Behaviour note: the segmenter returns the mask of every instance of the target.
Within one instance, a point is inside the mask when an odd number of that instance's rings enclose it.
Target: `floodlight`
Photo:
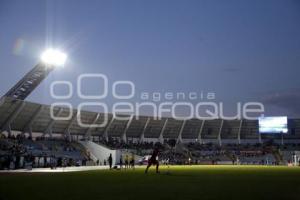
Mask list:
[[[67,55],[59,50],[53,49],[47,49],[46,51],[42,53],[41,57],[41,61],[46,64],[56,67],[60,67],[64,66],[65,63],[67,58]]]

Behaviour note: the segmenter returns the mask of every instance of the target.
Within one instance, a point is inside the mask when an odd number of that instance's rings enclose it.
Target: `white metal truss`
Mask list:
[[[185,119],[182,123],[182,126],[181,126],[177,140],[177,143],[181,143],[182,141],[182,134],[184,127],[186,123],[186,121]]]
[[[122,132],[121,138],[126,144],[127,140],[127,131],[132,121],[134,116],[132,115],[131,114],[130,118],[126,124],[126,126],[123,133]]]
[[[14,110],[7,118],[4,122],[5,123],[1,124],[1,132],[6,131],[7,131],[10,136],[11,132],[11,124],[16,118],[21,111],[25,105],[25,102],[24,101],[20,101]]]
[[[160,133],[159,138],[158,138],[160,143],[163,143],[164,142],[164,138],[163,135],[165,129],[168,122],[168,118],[166,118],[166,119]]]
[[[55,122],[55,119],[52,119],[51,117],[51,119],[44,131],[44,136],[47,134],[51,135],[49,136],[52,137],[52,128]],[[59,109],[55,115],[56,116],[58,116],[62,113],[63,109],[64,108],[59,108]]]
[[[146,122],[143,128],[143,130],[140,136],[140,142],[143,142],[144,140],[144,135],[148,125],[150,121],[150,117],[148,117]]]
[[[86,138],[90,139],[90,135],[91,137],[90,133],[93,128],[92,126],[91,126],[87,128],[84,134]],[[100,113],[97,113],[95,117],[92,122],[92,124],[95,124],[99,118],[100,117]]]
[[[198,137],[197,138],[199,143],[202,144],[203,142],[202,138],[202,134],[205,122],[205,120],[203,120],[201,126],[200,131],[199,129]]]
[[[220,137],[222,137],[221,133],[222,135],[222,130],[224,122],[223,118],[221,121],[220,128],[218,134],[218,141],[220,146],[222,146],[222,138]]]

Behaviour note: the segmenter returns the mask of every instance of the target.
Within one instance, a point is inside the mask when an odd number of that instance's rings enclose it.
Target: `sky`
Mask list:
[[[74,95],[67,101],[75,106],[84,101],[76,93],[78,76],[87,73],[99,73],[108,76],[108,97],[98,101],[107,103],[110,107],[119,100],[112,97],[112,87],[115,82],[127,80],[135,84],[135,94],[128,102],[142,102],[140,94],[157,92],[161,94],[167,92],[178,93],[178,92],[203,94],[204,98],[190,101],[194,104],[200,101],[208,101],[205,97],[210,92],[215,94],[214,102],[223,102],[226,114],[236,113],[236,103],[253,101],[263,103],[266,115],[286,115],[290,117],[300,117],[300,1],[294,0],[182,0],[106,0],[25,0],[0,0],[0,94],[4,95],[13,85],[38,63],[41,52],[48,47],[60,48],[68,53],[68,60],[64,68],[55,69],[26,100],[46,104],[58,101],[50,96],[50,86],[53,81],[70,81],[74,86]],[[103,84],[101,80],[94,79],[83,82],[82,91],[86,94],[97,94],[103,92]],[[63,95],[67,91],[65,86],[56,87],[56,93]],[[123,84],[118,90],[120,94],[126,94],[128,90]]]

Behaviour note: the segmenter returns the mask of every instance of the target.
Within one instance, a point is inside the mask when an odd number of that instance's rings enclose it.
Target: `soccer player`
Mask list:
[[[132,169],[135,169],[135,156],[132,152],[130,163]]]
[[[126,153],[125,158],[125,169],[129,168],[129,157]]]
[[[112,169],[112,160],[113,162],[112,154],[110,154],[108,158],[109,166],[110,169]]]
[[[120,169],[124,168],[123,167],[123,158],[121,154],[120,159]]]
[[[158,156],[159,152],[158,148],[155,148],[150,159],[148,160],[148,164],[146,169],[145,172],[146,173],[148,173],[148,169],[149,169],[151,165],[156,165],[156,173],[159,173],[159,165]]]

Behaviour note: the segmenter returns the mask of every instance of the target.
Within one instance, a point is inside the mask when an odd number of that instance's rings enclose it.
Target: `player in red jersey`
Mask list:
[[[159,173],[159,162],[157,158],[159,153],[159,152],[158,148],[155,148],[150,159],[148,160],[148,164],[146,169],[145,172],[146,173],[147,173],[149,168],[150,168],[151,165],[156,165],[156,173]]]

